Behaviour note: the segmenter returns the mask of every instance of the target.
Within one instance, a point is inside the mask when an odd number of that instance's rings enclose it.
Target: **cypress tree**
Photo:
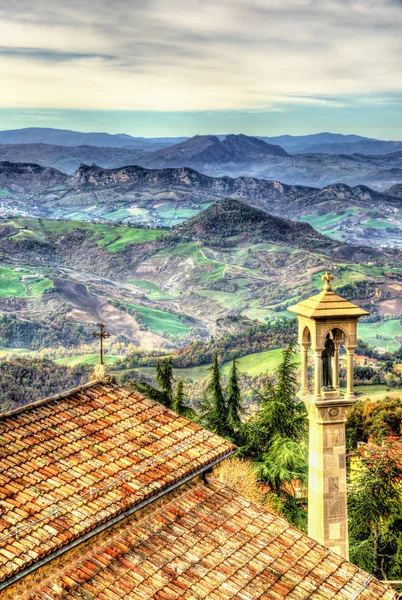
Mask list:
[[[170,357],[161,362],[156,364],[156,380],[161,389],[156,388],[145,381],[133,382],[132,385],[135,389],[149,398],[162,404],[168,408],[172,408],[173,396],[173,383],[174,379],[173,377],[172,358]]]
[[[243,411],[241,404],[241,395],[239,383],[239,372],[236,359],[233,359],[232,366],[227,386],[227,424],[229,429],[234,433],[238,430],[241,424],[241,420],[240,416]]]
[[[193,409],[186,404],[186,395],[184,392],[183,380],[179,380],[177,385],[176,392],[173,398],[172,409],[179,414],[191,419],[195,416]]]
[[[158,384],[165,393],[167,402],[166,401],[166,406],[170,408],[172,406],[173,396],[173,364],[172,357],[169,357],[160,363],[158,362],[156,366],[156,380]]]
[[[210,367],[211,379],[207,389],[207,393],[210,397],[209,407],[206,416],[207,426],[219,435],[224,437],[229,435],[229,429],[227,423],[227,409],[221,382],[221,376],[219,368],[218,355],[215,353],[213,365]]]

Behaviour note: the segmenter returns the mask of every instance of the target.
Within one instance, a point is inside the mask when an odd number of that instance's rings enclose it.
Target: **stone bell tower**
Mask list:
[[[325,284],[322,292],[287,309],[298,315],[298,339],[301,350],[301,387],[299,395],[307,407],[309,419],[309,469],[308,492],[308,535],[345,558],[349,558],[347,507],[345,426],[347,410],[356,402],[353,381],[353,356],[357,343],[357,318],[369,314],[357,306],[338,296],[331,289],[332,276],[328,271],[323,277]],[[339,383],[339,351],[341,343],[345,346],[347,366],[347,383],[345,392],[341,391]],[[308,376],[309,349],[314,355],[314,373],[311,383]]]

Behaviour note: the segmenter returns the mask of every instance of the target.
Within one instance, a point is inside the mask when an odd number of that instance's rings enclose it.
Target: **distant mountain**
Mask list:
[[[320,144],[309,146],[303,149],[302,153],[337,154],[347,154],[376,155],[381,155],[388,154],[393,152],[402,151],[402,142],[371,140],[362,140],[352,143]]]
[[[78,188],[85,194],[90,189],[96,189],[98,195],[104,193],[110,198],[110,190],[120,191],[121,196],[118,202],[121,207],[125,193],[135,194],[138,203],[142,204],[142,196],[148,205],[152,196],[157,204],[162,199],[183,203],[183,209],[190,192],[192,201],[201,204],[217,198],[228,197],[243,200],[275,215],[298,218],[316,206],[329,203],[331,209],[344,208],[357,205],[368,208],[375,208],[380,211],[383,206],[401,206],[398,194],[392,195],[392,189],[382,193],[363,185],[352,187],[345,184],[334,184],[321,188],[288,185],[280,182],[248,177],[231,178],[227,176],[214,178],[203,174],[191,168],[168,168],[151,170],[136,166],[130,166],[117,169],[104,169],[100,167],[82,165],[69,181],[70,188]]]
[[[398,184],[394,186],[385,191],[384,193],[389,195],[391,196],[398,197],[402,198],[402,184]]]
[[[139,149],[148,149],[152,150],[170,145],[186,138],[149,138],[135,137],[125,134],[113,134],[92,132],[88,133],[67,130],[48,128],[37,128],[33,127],[14,130],[10,130],[0,131],[0,144],[47,144],[65,146],[81,146],[85,145],[90,146],[101,147],[118,148],[131,147]]]
[[[324,144],[331,145],[346,143],[352,143],[359,142],[363,140],[369,140],[373,139],[352,134],[348,135],[340,134],[336,134],[328,132],[314,134],[297,136],[290,135],[270,136],[258,136],[268,143],[274,144],[278,144],[291,154],[308,152],[310,147]]]
[[[288,152],[292,154],[350,154],[373,155],[380,155],[402,150],[402,142],[398,141],[385,141],[354,135],[348,135],[328,133],[321,133],[312,135],[298,136],[285,135],[273,137],[264,136],[260,138],[269,143],[279,144]]]
[[[402,150],[402,141],[385,141],[353,134],[347,135],[324,132],[316,134],[297,136],[288,135],[272,136],[258,136],[254,138],[250,136],[224,135],[211,135],[195,136],[202,139],[183,147],[187,158],[191,157],[204,146],[215,144],[217,140],[225,143],[218,152],[217,156],[222,156],[222,152],[225,146],[232,145],[232,150],[236,153],[234,146],[239,141],[234,139],[240,137],[261,140],[272,146],[279,146],[288,154],[346,154],[379,155]],[[85,146],[108,148],[130,148],[150,152],[154,152],[195,139],[184,137],[161,137],[155,138],[135,137],[124,133],[116,134],[93,132],[89,133],[50,128],[33,127],[20,129],[0,131],[0,144],[8,145],[13,144],[46,144],[54,146],[74,147]],[[169,155],[169,160],[173,160],[176,154]],[[278,154],[273,151],[272,155],[287,155],[282,153]],[[155,164],[155,166],[167,166],[164,164]],[[27,155],[23,160],[31,160]],[[118,166],[109,164],[104,166]],[[182,146],[177,150],[181,152]]]
[[[72,174],[78,169],[81,164],[93,164],[102,165],[102,167],[111,168],[121,167],[130,164],[137,164],[145,153],[141,150],[133,148],[124,148],[88,146],[69,146],[46,144],[42,143],[38,144],[33,144],[12,144],[0,145],[0,161],[9,161],[18,163],[31,162],[46,166],[52,166],[68,174]]]
[[[362,185],[352,187],[345,184],[333,184],[324,188],[296,186],[250,177],[210,177],[188,167],[151,170],[138,166],[130,166],[114,169],[83,165],[70,177],[54,169],[32,165],[0,163],[0,212],[4,214],[27,214],[37,217],[75,219],[86,221],[117,221],[129,224],[139,223],[155,227],[172,227],[197,214],[212,203],[224,198],[237,199],[275,216],[309,222],[322,233],[355,245],[402,247],[402,199],[398,185],[382,193]]]
[[[240,135],[230,136],[198,136],[166,148],[150,152],[155,147],[149,146],[146,151],[131,146],[122,148],[87,146],[67,146],[47,144],[8,144],[0,145],[0,160],[19,163],[28,162],[56,168],[68,174],[73,174],[81,164],[95,164],[107,169],[124,167],[128,165],[139,165],[149,168],[180,167],[189,166],[215,178],[228,175],[234,178],[241,176],[256,177],[261,179],[278,180],[291,185],[304,185],[316,187],[324,187],[338,182],[353,186],[364,184],[379,190],[383,190],[402,182],[401,152],[378,155],[350,154],[299,154],[289,155],[280,146],[268,144],[255,137]],[[319,134],[305,137],[317,137],[323,140],[342,137],[334,134]],[[353,139],[358,136],[344,136]]]
[[[45,167],[35,164],[2,162],[0,165],[0,189],[7,190],[21,195],[22,199],[26,195],[31,195],[37,192],[62,184],[67,183],[68,179],[67,175],[51,167]]]
[[[282,157],[289,155],[280,146],[269,144],[258,138],[240,134],[238,135],[226,135],[222,141],[216,136],[196,136],[178,144],[150,154],[142,161],[143,165],[156,168],[182,166],[202,167],[204,165],[216,165],[252,163],[271,156]]]
[[[211,242],[219,243],[220,239],[232,238],[245,238],[255,243],[266,242],[281,243],[300,248],[334,247],[334,242],[323,236],[313,229],[309,224],[296,222],[274,216],[234,199],[223,199],[206,209],[191,219],[176,227],[176,233],[181,236],[188,237],[194,241]],[[237,239],[236,244],[241,241]]]

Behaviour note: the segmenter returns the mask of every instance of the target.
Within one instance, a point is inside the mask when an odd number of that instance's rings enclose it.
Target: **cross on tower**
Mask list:
[[[325,280],[324,290],[327,291],[331,291],[331,282],[334,278],[334,277],[328,270],[322,278],[324,280]]]
[[[93,332],[93,336],[95,337],[99,337],[100,343],[100,364],[104,365],[103,360],[103,339],[109,338],[111,334],[108,333],[104,331],[104,325],[101,323],[98,324],[99,328],[99,333],[97,332]]]

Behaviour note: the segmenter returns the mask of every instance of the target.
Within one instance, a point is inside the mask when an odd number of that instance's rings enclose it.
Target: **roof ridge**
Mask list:
[[[4,420],[4,419],[38,407],[57,400],[65,398],[73,394],[86,389],[105,382],[101,380],[93,380],[95,381],[90,381],[77,387],[68,390],[51,396],[46,397],[36,401],[3,413],[0,413],[0,421]]]

